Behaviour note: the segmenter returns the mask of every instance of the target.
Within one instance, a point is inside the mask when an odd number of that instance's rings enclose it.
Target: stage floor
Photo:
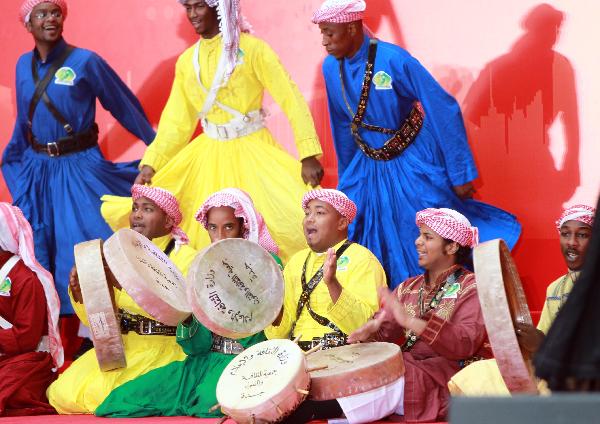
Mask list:
[[[97,424],[191,424],[215,424],[220,420],[216,419],[202,419],[190,417],[157,417],[135,418],[101,418],[90,415],[47,415],[43,416],[23,417],[5,417],[0,419],[0,424]],[[312,424],[326,424],[326,421],[313,421]],[[227,420],[224,424],[234,424],[233,420]],[[448,424],[446,423],[428,423],[431,424]],[[380,423],[390,423],[390,421],[383,421]]]

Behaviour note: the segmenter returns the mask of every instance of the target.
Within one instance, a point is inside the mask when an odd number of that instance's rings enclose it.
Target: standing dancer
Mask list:
[[[478,175],[468,144],[459,105],[433,78],[421,64],[402,48],[367,36],[363,31],[362,19],[366,6],[363,0],[328,0],[314,13],[313,22],[319,25],[323,38],[322,43],[329,54],[323,64],[333,136],[338,159],[339,189],[344,192],[357,204],[359,213],[350,228],[350,238],[371,250],[382,262],[392,287],[408,277],[421,273],[413,243],[419,234],[413,222],[416,211],[430,207],[452,208],[462,213],[480,230],[482,239],[503,238],[512,249],[518,238],[521,229],[514,216],[494,207],[471,199],[474,190],[472,182]]]
[[[62,37],[64,21],[67,15],[67,4],[65,0],[27,0],[22,4],[20,18],[35,40],[35,49],[21,56],[16,66],[17,116],[13,135],[2,157],[2,171],[15,205],[20,207],[33,228],[36,255],[41,264],[53,274],[62,305],[61,313],[73,313],[67,290],[70,271],[74,264],[73,245],[93,238],[107,238],[112,232],[100,215],[100,196],[109,193],[126,196],[137,173],[134,163],[113,163],[104,159],[98,146],[98,126],[94,123],[97,99],[125,128],[148,144],[155,134],[138,100],[107,63],[94,52],[68,45]]]

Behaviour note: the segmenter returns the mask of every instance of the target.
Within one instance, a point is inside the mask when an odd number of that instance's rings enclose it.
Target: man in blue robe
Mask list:
[[[460,109],[455,99],[444,90],[415,58],[398,46],[373,39],[363,32],[362,19],[366,6],[363,0],[328,0],[314,13],[313,22],[319,25],[323,38],[322,43],[329,54],[323,64],[334,143],[338,159],[339,188],[358,205],[359,214],[350,228],[350,238],[371,250],[380,260],[388,274],[390,285],[394,287],[408,277],[422,273],[413,244],[418,235],[414,220],[415,212],[427,208],[451,208],[465,215],[473,225],[480,229],[482,241],[502,237],[512,249],[519,236],[521,227],[514,216],[499,209],[472,199],[474,191],[472,181],[477,178],[477,171],[468,143]]]
[[[35,49],[21,56],[16,66],[17,118],[12,137],[2,156],[2,171],[15,205],[20,207],[33,228],[36,255],[40,263],[53,274],[61,302],[61,313],[73,313],[67,292],[69,271],[74,265],[73,246],[82,241],[107,237],[113,233],[100,215],[100,197],[105,194],[127,195],[138,172],[136,163],[113,163],[104,159],[98,145],[98,129],[95,123],[96,99],[128,130],[147,144],[153,140],[155,134],[137,98],[102,58],[88,50],[69,47],[62,37],[63,23],[67,13],[66,0],[26,0],[21,9],[22,21],[35,40]],[[35,87],[47,83],[45,89]]]

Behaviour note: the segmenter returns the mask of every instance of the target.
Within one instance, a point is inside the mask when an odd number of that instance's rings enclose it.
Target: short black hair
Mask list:
[[[455,255],[456,255],[456,263],[472,270],[473,265],[472,254],[472,248],[468,246],[463,246],[459,244],[459,248]],[[444,245],[447,245],[456,241],[450,239],[444,238]]]

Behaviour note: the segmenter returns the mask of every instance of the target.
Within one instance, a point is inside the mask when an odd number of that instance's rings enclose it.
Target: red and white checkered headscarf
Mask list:
[[[25,0],[22,4],[19,15],[21,22],[25,25],[30,19],[30,15],[33,9],[38,5],[42,3],[52,3],[58,6],[61,10],[63,15],[63,19],[67,18],[68,9],[66,0]]]
[[[209,196],[200,207],[195,216],[196,220],[202,224],[207,230],[208,226],[208,214],[209,210],[215,207],[229,207],[233,209],[236,218],[242,218],[244,229],[242,234],[243,238],[257,243],[269,252],[278,254],[278,247],[270,234],[263,217],[256,209],[251,199],[248,194],[241,190],[236,188],[226,188]]]
[[[416,213],[416,222],[417,226],[424,224],[430,228],[443,238],[452,240],[463,246],[474,248],[478,244],[479,238],[478,228],[473,226],[465,216],[454,210],[446,208],[429,208]]]
[[[25,265],[36,274],[43,287],[46,299],[47,307],[48,335],[48,349],[57,368],[61,367],[64,361],[64,353],[58,329],[58,322],[60,310],[60,301],[55,288],[53,277],[37,260],[35,256],[32,230],[30,225],[23,215],[20,209],[5,202],[0,202],[0,248],[19,256]]]
[[[364,12],[366,8],[366,3],[362,0],[326,0],[313,15],[312,22],[317,24],[325,22],[336,23],[345,23],[362,20],[364,16]]]
[[[573,220],[579,221],[588,225],[591,227],[593,223],[596,212],[596,208],[582,204],[576,204],[564,210],[560,217],[556,222],[556,227],[559,232],[563,224],[568,221]]]
[[[302,208],[305,209],[310,201],[316,199],[320,200],[329,204],[335,209],[351,223],[355,218],[357,211],[356,204],[341,191],[333,189],[318,189],[307,192],[303,197],[302,202]]]
[[[176,245],[176,249],[180,245],[189,243],[189,239],[183,230],[179,226],[182,220],[182,216],[177,199],[168,191],[161,188],[148,186],[146,185],[134,184],[131,189],[132,199],[136,200],[142,197],[146,198],[152,201],[166,213],[174,222],[171,233]]]

